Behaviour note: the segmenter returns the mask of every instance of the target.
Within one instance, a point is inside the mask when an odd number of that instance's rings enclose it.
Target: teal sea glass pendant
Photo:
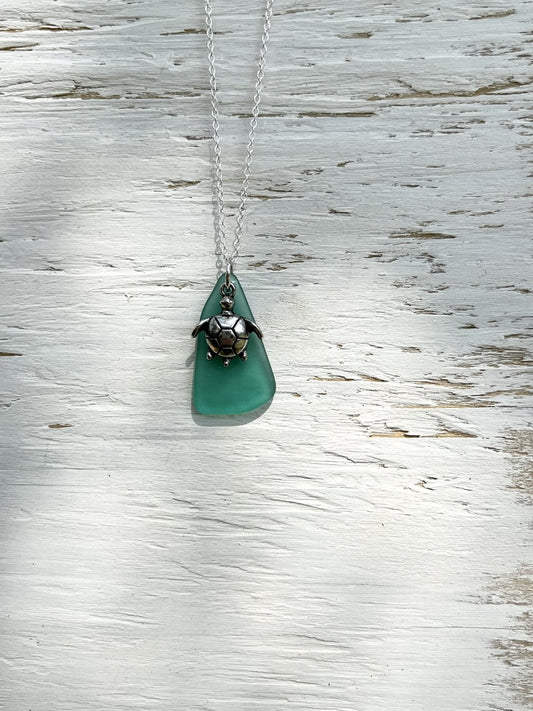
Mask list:
[[[193,385],[193,405],[197,412],[207,415],[231,415],[247,413],[269,402],[274,396],[276,385],[273,373],[262,340],[263,334],[256,324],[242,287],[234,274],[227,273],[220,276],[202,311],[200,320],[192,333],[193,337],[198,336]]]

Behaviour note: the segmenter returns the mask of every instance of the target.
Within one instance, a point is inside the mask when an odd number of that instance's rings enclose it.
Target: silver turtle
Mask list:
[[[255,333],[260,338],[264,338],[261,329],[253,322],[233,312],[234,300],[234,289],[228,294],[223,291],[223,297],[220,302],[222,312],[209,318],[201,320],[193,330],[192,336],[196,337],[201,331],[205,332],[206,341],[208,346],[207,359],[211,360],[217,355],[223,359],[225,368],[229,365],[232,358],[238,356],[243,360],[247,360],[247,346],[250,333]]]

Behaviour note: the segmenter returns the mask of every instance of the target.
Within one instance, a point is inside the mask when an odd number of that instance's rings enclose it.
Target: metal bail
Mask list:
[[[223,296],[228,295],[232,297],[235,295],[236,289],[235,283],[231,281],[232,268],[229,262],[226,267],[225,276],[225,281],[220,287],[220,291]]]
[[[225,285],[226,289],[230,289],[231,280],[230,282],[232,272],[231,263],[228,262],[225,273]]]

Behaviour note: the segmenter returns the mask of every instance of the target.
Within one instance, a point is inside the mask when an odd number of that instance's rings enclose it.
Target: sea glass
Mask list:
[[[198,334],[193,384],[193,406],[197,412],[207,415],[233,415],[246,413],[256,409],[269,402],[274,396],[276,385],[271,366],[262,340],[254,332],[249,335],[247,350],[248,357],[246,361],[237,356],[232,358],[228,366],[224,367],[223,359],[219,356],[207,361],[208,348],[205,337],[202,331]],[[218,280],[202,311],[200,319],[208,318],[221,312],[220,301],[221,297],[220,288],[225,280],[225,273]],[[235,284],[236,290],[233,311],[244,318],[255,321],[244,292],[237,278],[232,274],[231,279]]]

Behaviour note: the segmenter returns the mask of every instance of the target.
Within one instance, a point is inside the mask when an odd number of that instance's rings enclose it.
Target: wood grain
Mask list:
[[[216,276],[212,236],[208,87],[202,3],[5,0],[0,19],[1,330],[2,556],[3,621],[1,707],[9,711],[176,711],[481,711],[531,709],[531,464],[531,241],[529,168],[531,3],[482,1],[436,3],[276,0],[265,93],[238,273],[262,330],[279,386],[274,402],[261,416],[214,420],[191,413],[192,328]],[[230,210],[236,203],[249,111],[261,1],[221,0],[214,3],[222,98],[223,153]]]

